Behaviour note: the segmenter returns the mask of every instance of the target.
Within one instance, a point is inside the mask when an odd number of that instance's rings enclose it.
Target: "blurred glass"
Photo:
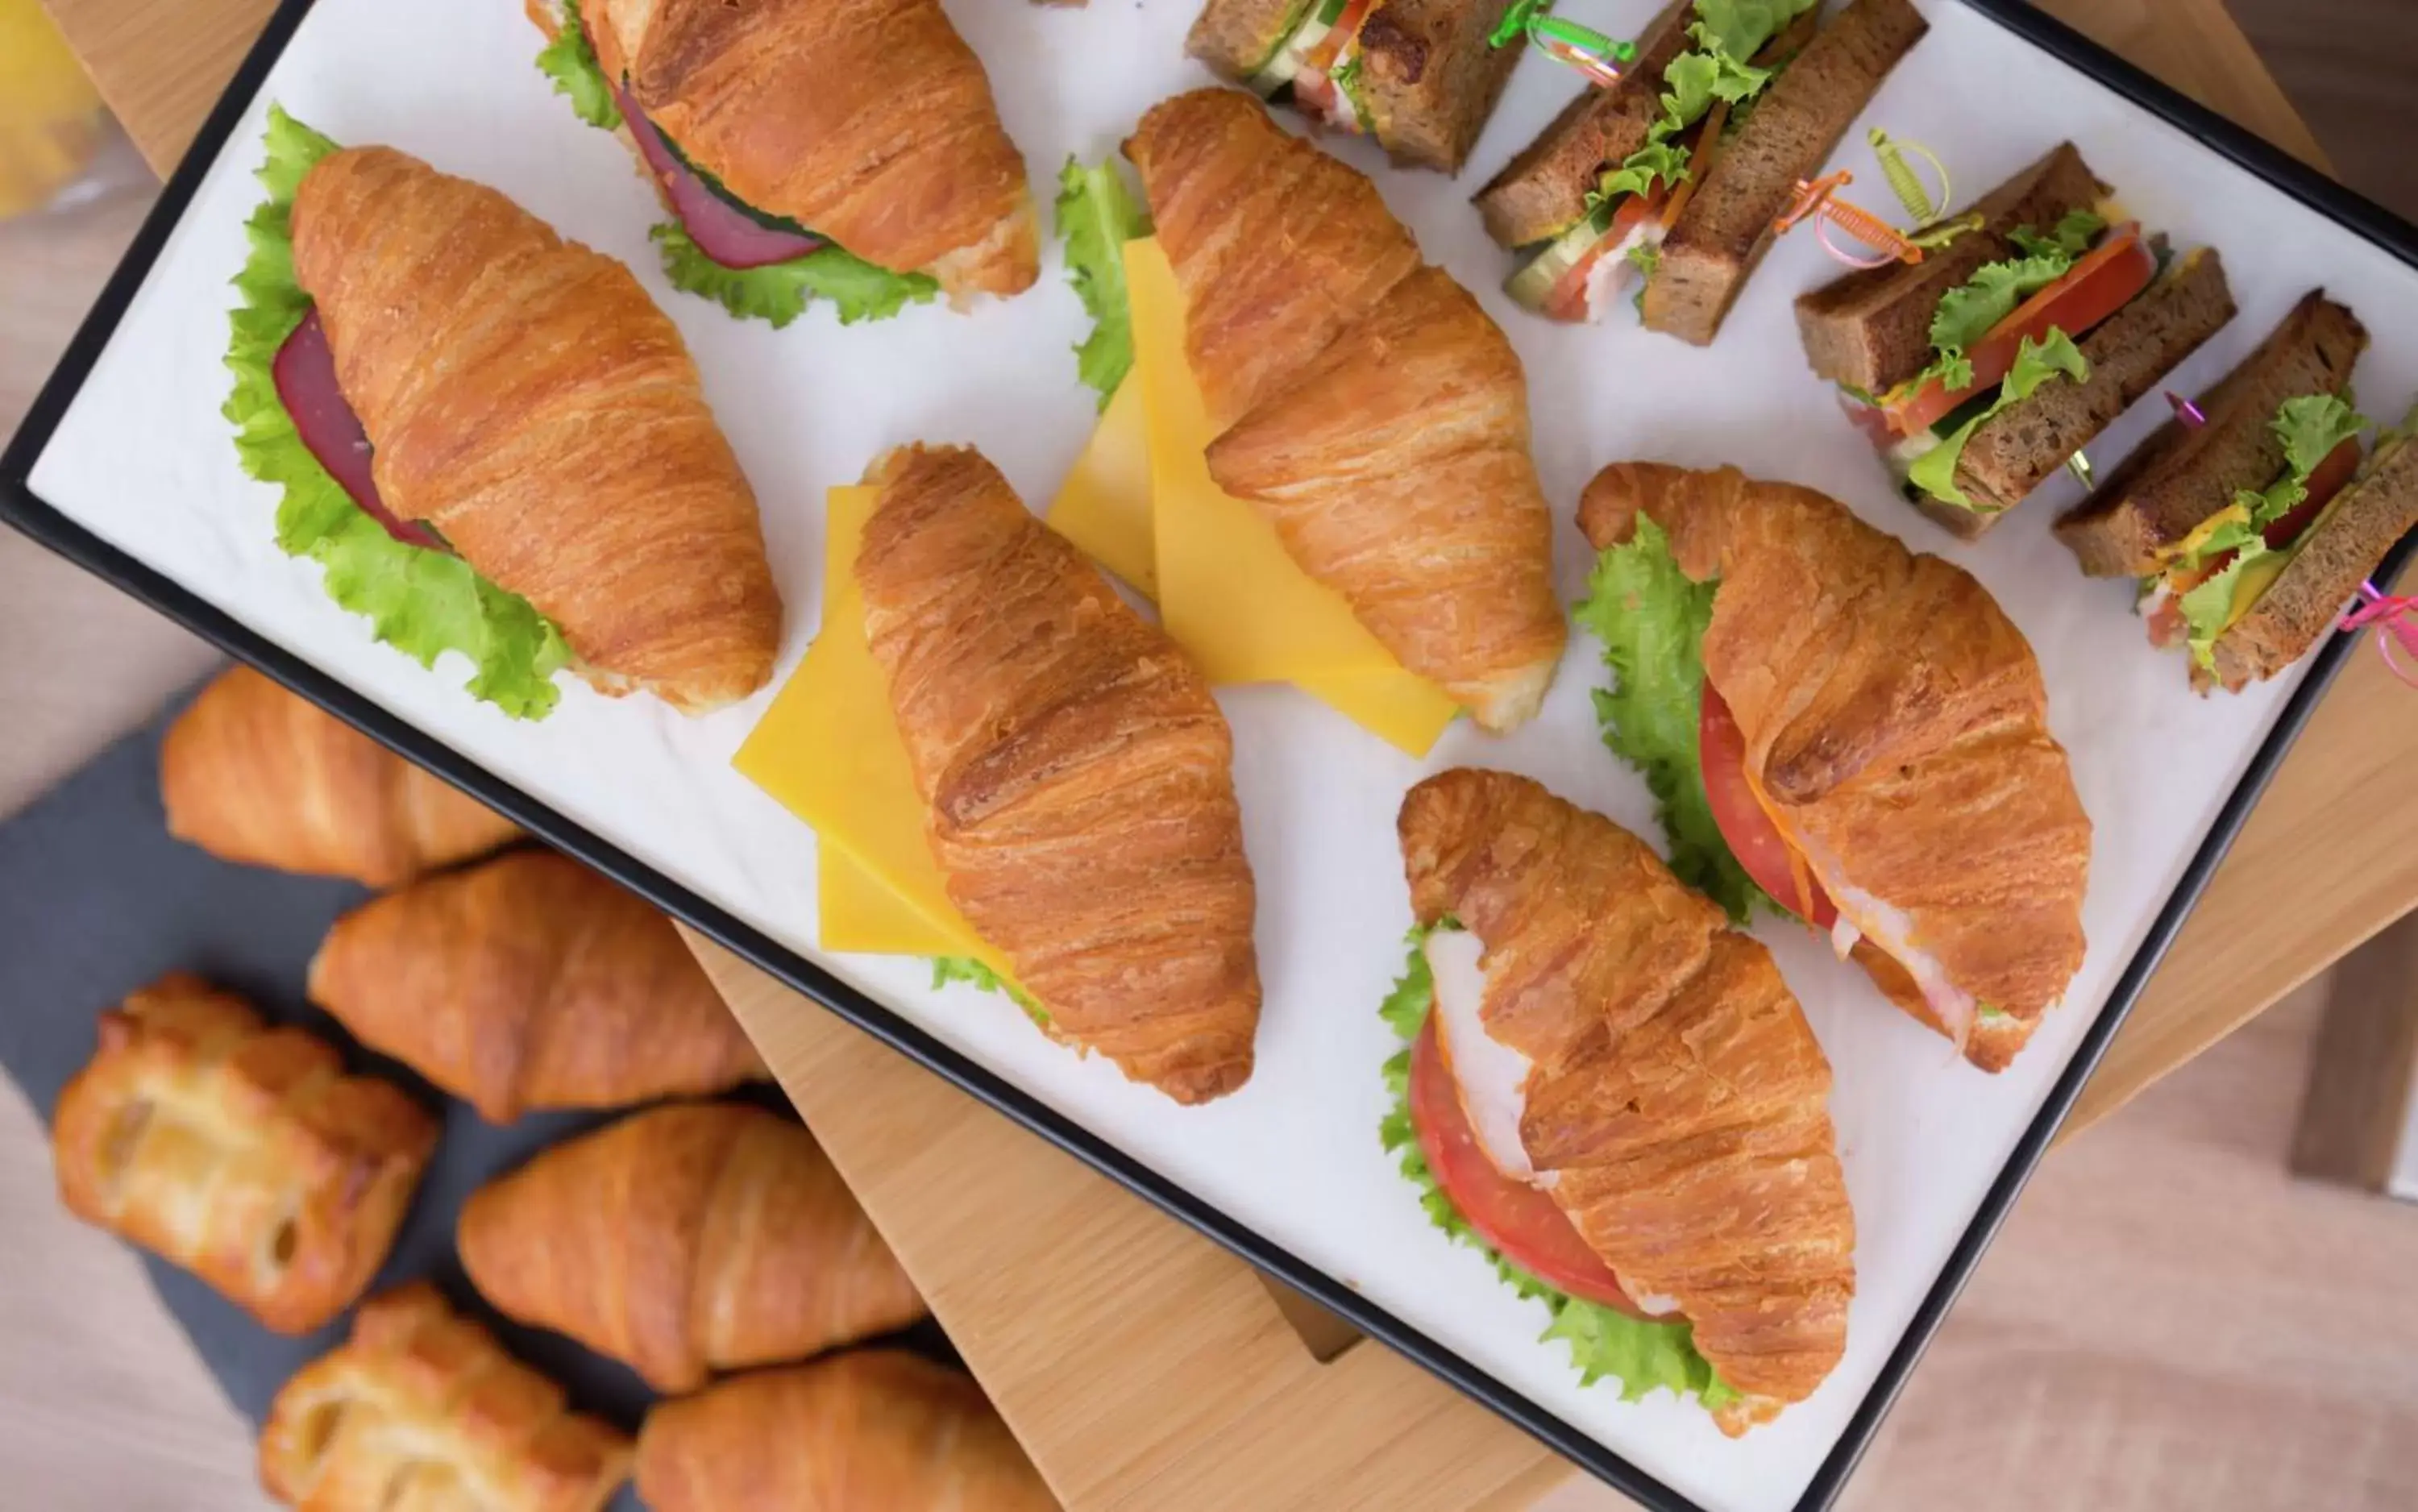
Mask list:
[[[96,90],[36,0],[0,0],[0,221],[84,197],[101,187],[93,171],[114,130],[114,125]]]

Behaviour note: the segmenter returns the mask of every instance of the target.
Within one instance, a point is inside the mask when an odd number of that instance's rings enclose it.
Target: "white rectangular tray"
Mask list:
[[[1565,598],[1581,597],[1591,557],[1569,517],[1584,481],[1615,458],[1724,463],[1828,489],[1876,525],[1974,571],[2032,640],[2095,832],[2083,971],[2012,1071],[1993,1079],[1967,1068],[1800,927],[1761,924],[1837,1072],[1832,1104],[1857,1219],[1859,1287],[1844,1360],[1815,1397],[1737,1443],[1691,1402],[1581,1388],[1559,1346],[1537,1341],[1547,1317],[1430,1225],[1376,1138],[1392,1035],[1377,1017],[1409,921],[1392,821],[1401,792],[1425,773],[1462,763],[1516,769],[1651,837],[1659,834],[1645,784],[1599,745],[1588,694],[1605,680],[1595,643],[1578,634],[1542,717],[1507,740],[1457,724],[1426,761],[1410,761],[1294,690],[1223,691],[1261,905],[1258,937],[1266,998],[1255,1077],[1238,1095],[1189,1111],[1043,1040],[1003,999],[929,987],[921,962],[826,955],[815,945],[815,836],[728,766],[771,694],[703,721],[572,687],[543,724],[517,724],[459,692],[460,664],[427,672],[371,639],[270,537],[274,491],[243,476],[224,420],[226,326],[268,100],[344,144],[386,143],[502,189],[563,232],[627,261],[680,325],[758,496],[787,613],[785,676],[819,624],[821,496],[890,446],[919,439],[975,442],[1042,508],[1096,421],[1069,351],[1087,328],[1053,254],[1033,293],[963,316],[935,306],[845,329],[822,308],[780,332],[666,287],[645,237],[660,212],[617,141],[578,122],[531,62],[541,41],[515,6],[495,0],[290,0],[9,458],[16,521],[471,787],[1425,1362],[1604,1476],[1654,1504],[1752,1512],[1827,1502],[1879,1419],[2095,1055],[2264,779],[2340,651],[2234,699],[2191,695],[2181,658],[2148,647],[2124,584],[2085,582],[2047,527],[2080,487],[2062,476],[1982,542],[1961,545],[1907,510],[1799,353],[1789,300],[1837,271],[1805,235],[1781,243],[1707,351],[1639,331],[1624,309],[1591,329],[1549,326],[1499,295],[1507,259],[1486,239],[1466,196],[1571,96],[1575,76],[1528,56],[1462,180],[1389,168],[1368,143],[1327,144],[1373,176],[1430,255],[1482,297],[1525,359]],[[2358,374],[2368,413],[2396,418],[2418,387],[2418,282],[2409,228],[2259,152],[2174,100],[2005,0],[1918,0],[1933,24],[1841,151],[1876,188],[1860,129],[1875,122],[1940,154],[1967,199],[2068,136],[2149,226],[2223,249],[2242,313],[2172,380],[2192,393],[2226,371],[2316,282],[2353,306],[2380,339]],[[1100,0],[1086,9],[953,0],[1045,203],[1063,161],[1110,155],[1151,102],[1210,80],[1181,50],[1192,0]],[[2153,399],[2091,448],[2103,469],[2126,454],[2166,412]],[[1569,4],[1572,18],[1632,34],[1657,3]]]

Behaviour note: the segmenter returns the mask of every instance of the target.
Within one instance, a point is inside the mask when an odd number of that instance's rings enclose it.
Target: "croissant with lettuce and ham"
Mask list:
[[[1691,1325],[1693,1347],[1739,1397],[1716,1413],[1722,1429],[1737,1434],[1812,1394],[1841,1358],[1854,1286],[1854,1226],[1827,1104],[1830,1067],[1765,945],[1730,926],[1721,908],[1680,883],[1646,844],[1606,818],[1560,800],[1530,778],[1459,768],[1425,780],[1407,794],[1397,825],[1414,911],[1422,925],[1466,929],[1483,945],[1476,1027],[1503,1052],[1524,1059],[1516,1125],[1522,1178],[1541,1188],[1632,1296],[1670,1299]],[[1480,1057],[1448,1031],[1462,1103],[1475,1101]],[[1439,974],[1437,1014],[1462,1018]]]
[[[1165,101],[1146,115],[1124,150],[1140,170],[1156,230],[1186,299],[1187,357],[1218,435],[1206,457],[1216,482],[1265,515],[1299,568],[1341,594],[1361,622],[1407,669],[1431,680],[1491,731],[1512,728],[1536,713],[1565,646],[1566,624],[1551,581],[1552,524],[1532,461],[1524,374],[1511,345],[1465,289],[1430,265],[1365,176],[1278,129],[1250,96],[1205,89]]]
[[[501,193],[383,146],[333,150],[304,175],[291,208],[293,271],[324,330],[338,388],[373,446],[372,471],[382,506],[406,527],[425,527],[492,585],[525,598],[561,632],[583,676],[604,692],[650,691],[682,711],[703,711],[748,695],[771,678],[782,620],[753,494],[711,411],[680,333],[620,263],[564,239]]]
[[[1018,294],[1038,278],[1037,229],[1022,156],[1002,129],[983,65],[935,0],[594,0],[574,10],[552,0],[528,0],[528,14],[550,36],[583,22],[599,68],[645,131],[666,140],[681,170],[700,171],[740,206],[789,221],[888,271],[928,274],[951,296]]]
[[[1640,514],[1656,522],[1688,579],[1720,582],[1701,649],[1706,682],[1728,706],[1745,741],[1745,770],[1771,819],[1854,936],[1854,957],[1905,1011],[1950,1034],[1974,1064],[1995,1072],[2010,1062],[2080,966],[2090,832],[2063,749],[2049,732],[2042,675],[2027,640],[1978,580],[1939,557],[1915,554],[1826,495],[1798,486],[1652,463],[1610,466],[1586,488],[1580,525],[1599,549],[1628,542]]]

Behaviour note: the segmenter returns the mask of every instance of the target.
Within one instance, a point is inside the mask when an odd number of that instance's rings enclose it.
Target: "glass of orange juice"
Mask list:
[[[108,116],[96,90],[36,0],[0,0],[0,220],[46,206],[84,179],[108,133]]]

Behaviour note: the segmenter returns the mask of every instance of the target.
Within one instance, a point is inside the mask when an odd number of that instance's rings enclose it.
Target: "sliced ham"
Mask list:
[[[795,260],[828,245],[822,237],[767,227],[717,193],[673,151],[661,133],[635,106],[626,91],[615,85],[617,102],[643,158],[665,190],[683,228],[708,259],[737,271]]]
[[[361,511],[371,516],[396,540],[431,550],[447,550],[443,542],[427,527],[399,519],[383,504],[375,481],[372,465],[373,450],[360,421],[338,384],[331,350],[314,308],[282,345],[272,362],[272,376],[281,400],[306,448]]]

